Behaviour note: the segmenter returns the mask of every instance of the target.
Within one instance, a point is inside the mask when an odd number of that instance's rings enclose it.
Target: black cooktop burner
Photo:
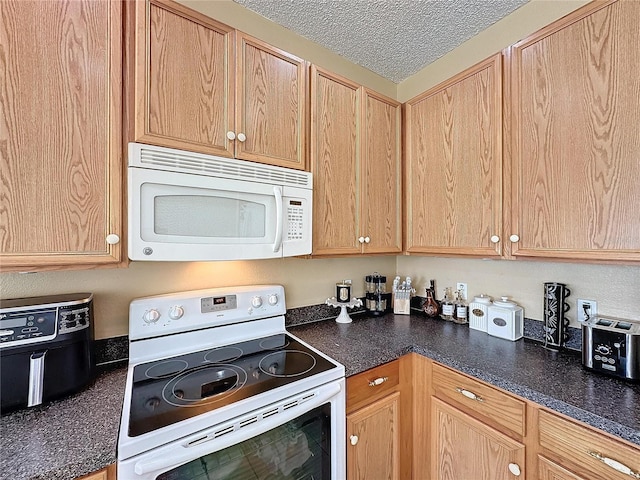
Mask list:
[[[333,364],[285,333],[218,348],[205,350],[135,366],[133,373],[133,384],[129,426],[129,436],[137,436],[200,414],[334,368]]]

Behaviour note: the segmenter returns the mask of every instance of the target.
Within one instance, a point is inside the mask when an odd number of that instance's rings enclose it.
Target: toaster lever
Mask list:
[[[45,363],[44,362],[46,351],[32,353],[30,358],[29,381],[28,402],[27,406],[29,407],[41,404],[43,396],[44,372]]]

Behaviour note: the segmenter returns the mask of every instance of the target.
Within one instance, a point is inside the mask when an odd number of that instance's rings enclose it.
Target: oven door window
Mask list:
[[[325,404],[287,423],[228,448],[204,456],[159,475],[157,480],[307,480],[331,480],[330,409],[330,404]]]

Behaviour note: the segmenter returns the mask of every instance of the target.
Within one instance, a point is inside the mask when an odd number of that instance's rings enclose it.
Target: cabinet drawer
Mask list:
[[[545,454],[552,458],[568,459],[582,469],[583,466],[598,477],[595,478],[604,478],[612,480],[628,480],[635,477],[630,473],[619,472],[615,467],[621,469],[625,468],[640,476],[640,450],[614,440],[588,427],[569,421],[545,411],[541,410],[539,414],[539,438],[540,446],[545,450]]]
[[[398,386],[399,382],[399,363],[397,360],[366,371],[351,377],[347,378],[347,410],[358,404],[379,394],[389,392]]]
[[[520,435],[525,436],[525,416],[526,406],[525,402],[476,380],[455,372],[438,364],[433,364],[432,382],[434,395],[444,400],[450,399],[486,417],[496,423]]]

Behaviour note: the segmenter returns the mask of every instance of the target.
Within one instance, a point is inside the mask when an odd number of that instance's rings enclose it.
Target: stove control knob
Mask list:
[[[143,315],[143,319],[145,323],[149,324],[157,322],[161,315],[159,311],[155,309],[148,309]]]
[[[598,345],[598,348],[597,346],[596,351],[600,353],[600,354],[607,355],[611,353],[611,350],[609,346],[603,345]]]
[[[175,320],[180,319],[184,314],[184,310],[182,306],[176,305],[172,306],[169,310],[168,315],[170,319]]]
[[[277,294],[271,294],[270,296],[269,294],[268,301],[269,305],[274,306],[278,304],[279,298]]]
[[[262,297],[258,296],[256,296],[252,298],[251,303],[252,307],[257,308],[261,307],[263,303]]]

